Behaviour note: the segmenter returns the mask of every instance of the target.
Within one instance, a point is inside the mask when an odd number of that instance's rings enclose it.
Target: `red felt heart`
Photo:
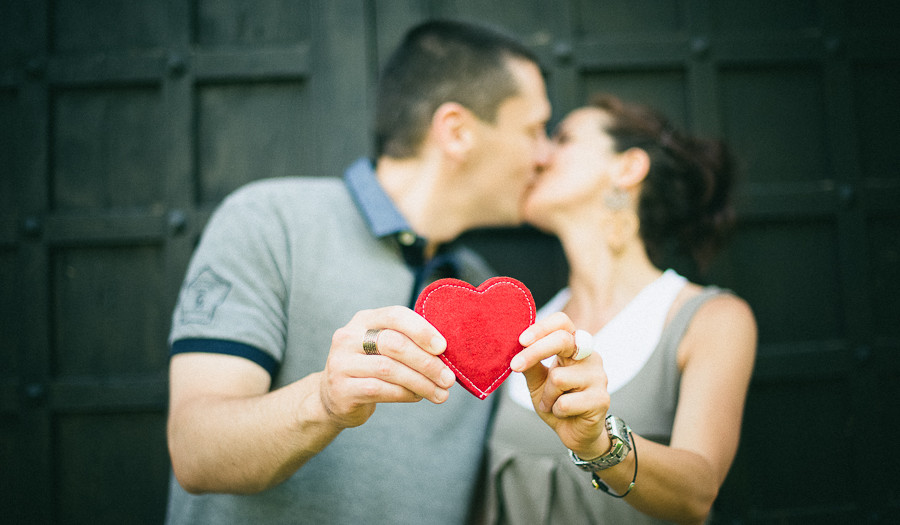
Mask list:
[[[470,284],[456,279],[440,279],[426,287],[417,298],[415,310],[432,324],[447,339],[447,349],[440,357],[455,373],[460,384],[479,399],[484,399],[512,373],[509,364],[512,357],[522,350],[517,337],[535,321],[535,304],[531,293],[525,285],[515,279],[507,277],[493,277],[476,288]]]

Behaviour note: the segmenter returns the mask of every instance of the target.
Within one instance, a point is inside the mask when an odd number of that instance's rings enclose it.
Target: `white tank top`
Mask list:
[[[633,379],[648,361],[660,340],[667,316],[676,297],[687,283],[687,279],[670,269],[642,290],[610,321],[593,336],[594,352],[601,354],[608,379],[608,392],[613,393]],[[507,391],[512,399],[523,407],[533,408],[525,379],[521,373],[512,373],[509,378]],[[571,296],[569,288],[564,288],[538,311],[536,318],[540,319],[563,309]],[[545,360],[545,364],[551,363],[555,356]]]

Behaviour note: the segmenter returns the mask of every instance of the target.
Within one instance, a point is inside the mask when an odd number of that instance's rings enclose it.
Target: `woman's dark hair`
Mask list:
[[[437,20],[424,23],[411,29],[383,68],[376,97],[375,136],[376,157],[386,155],[397,158],[406,158],[416,154],[434,113],[441,104],[452,101],[461,104],[483,121],[493,123],[501,103],[519,92],[519,85],[509,68],[508,59],[517,58],[537,64],[538,60],[531,50],[513,38],[495,29],[460,21]]]
[[[693,137],[675,130],[665,116],[649,107],[625,102],[610,94],[596,94],[589,104],[602,110],[612,118],[605,131],[613,138],[615,151],[622,152],[635,147],[645,150],[651,159],[649,171],[643,183],[637,209],[641,236],[651,261],[659,267],[665,257],[689,257],[701,272],[705,270],[731,231],[735,220],[735,214],[731,199],[735,176],[733,159],[725,144],[720,141]]]

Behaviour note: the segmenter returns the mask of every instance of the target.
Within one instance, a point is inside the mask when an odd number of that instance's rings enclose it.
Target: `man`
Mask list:
[[[412,29],[385,67],[379,87],[376,126],[377,170],[366,159],[349,167],[343,181],[332,178],[283,179],[254,183],[230,196],[211,219],[191,263],[172,322],[168,438],[174,473],[168,512],[169,523],[459,523],[464,522],[482,452],[490,405],[459,389],[450,395],[455,376],[438,357],[447,343],[431,325],[406,306],[426,283],[449,268],[460,278],[478,284],[490,274],[473,253],[446,248],[446,244],[469,228],[518,224],[524,190],[549,153],[544,129],[551,111],[537,61],[527,48],[506,36],[469,24],[438,20]]]

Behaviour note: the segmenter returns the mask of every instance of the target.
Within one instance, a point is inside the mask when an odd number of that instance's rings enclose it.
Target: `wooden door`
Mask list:
[[[210,211],[228,192],[253,179],[291,175],[336,175],[354,156],[367,153],[367,61],[363,2],[269,1],[102,1],[4,2],[0,8],[0,91],[2,187],[0,222],[0,328],[4,337],[0,359],[0,505],[5,523],[160,523],[164,517],[169,467],[165,439],[167,336],[172,308],[190,253]]]
[[[380,64],[409,25],[434,15],[459,17],[500,24],[523,38],[544,59],[555,121],[599,89],[657,106],[693,132],[724,137],[740,155],[744,176],[739,195],[741,222],[736,237],[705,279],[733,289],[752,304],[760,324],[760,348],[738,457],[717,504],[717,523],[896,521],[900,512],[900,455],[895,450],[900,349],[900,282],[900,154],[894,144],[900,135],[898,9],[892,0],[853,3],[842,0],[528,0],[268,0],[256,2],[233,0],[11,0],[0,3],[0,478],[0,521],[12,523],[160,523],[164,512],[169,464],[165,444],[167,337],[171,312],[188,258],[210,211],[228,192],[253,179],[293,175],[338,175],[353,158],[370,152],[371,97]],[[504,273],[520,278],[544,301],[564,282],[566,267],[556,241],[524,227],[515,231],[479,231],[467,236]]]

